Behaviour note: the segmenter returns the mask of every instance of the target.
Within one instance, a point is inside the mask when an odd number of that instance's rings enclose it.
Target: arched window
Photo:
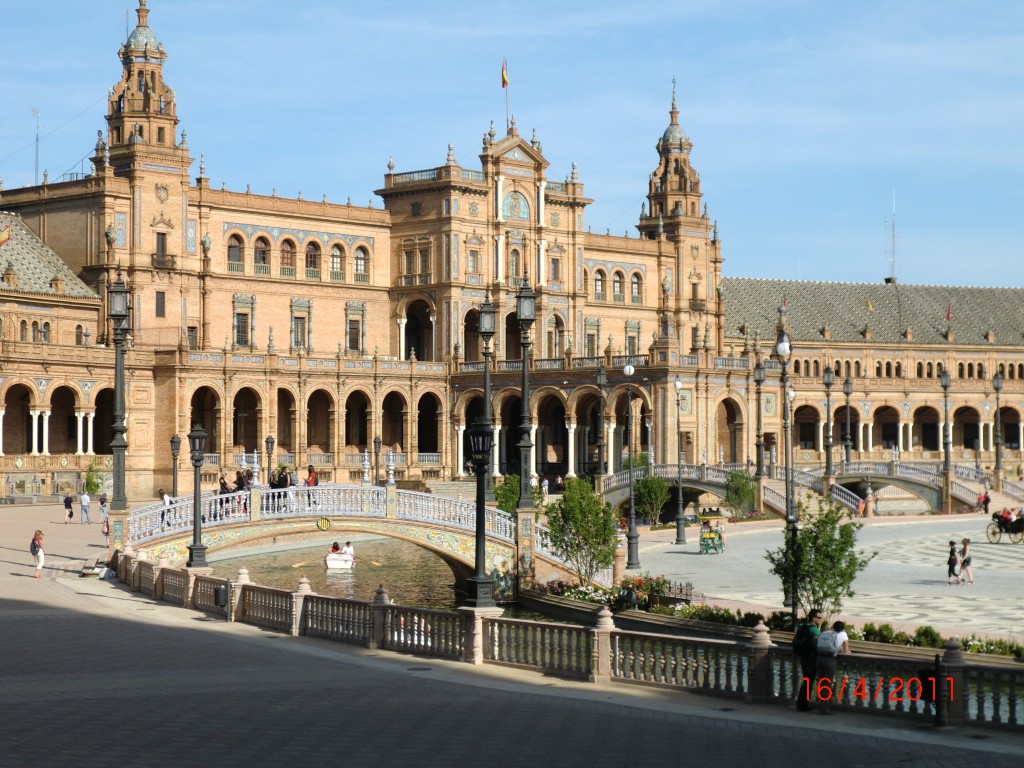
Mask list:
[[[355,250],[354,259],[354,264],[355,282],[369,283],[369,253],[364,247],[360,246]]]
[[[642,283],[640,275],[635,274],[631,276],[631,297],[632,303],[637,304],[642,303]]]
[[[40,336],[39,341],[42,343],[49,343],[50,339],[50,322],[44,322],[40,329]]]
[[[820,370],[820,362],[816,359],[813,363],[813,376],[816,378],[821,375]]]
[[[875,368],[875,378],[882,378],[883,369],[881,361],[877,361]]]
[[[239,235],[234,234],[229,237],[227,249],[228,272],[243,272],[243,261],[244,247],[242,239]]]
[[[599,270],[594,273],[594,288],[595,300],[602,301],[606,300],[605,291],[605,276],[603,271]]]
[[[24,342],[29,340],[28,335],[28,326],[27,321],[23,320],[20,323],[20,341]]]
[[[967,378],[972,379],[974,378],[974,363],[968,363],[967,368]]]
[[[330,250],[330,279],[333,281],[344,281],[343,266],[343,252],[340,246],[334,244]]]
[[[519,277],[521,273],[521,257],[518,249],[512,249],[510,253],[510,269],[512,277]]]
[[[75,328],[75,344],[80,346],[84,344],[84,331],[83,326],[79,324]]]
[[[929,362],[926,366],[926,378],[933,379],[933,364]]]
[[[961,379],[965,378],[965,365],[959,362],[957,370],[957,376]]]
[[[294,276],[295,272],[295,244],[290,240],[284,240],[281,244],[281,258],[280,271],[282,276]]]
[[[977,367],[977,378],[982,380],[986,378],[985,369],[983,363],[979,363]]]
[[[797,376],[801,375],[801,361],[796,359],[793,363],[793,373]]]
[[[321,250],[319,245],[315,242],[311,242],[306,245],[305,262],[306,276],[312,278],[319,277]]]
[[[615,272],[613,275],[613,294],[616,300],[622,301],[623,293],[623,276],[621,272]]]
[[[924,367],[922,363],[918,362],[916,366],[916,378],[923,378]]]
[[[254,248],[254,270],[255,274],[269,274],[270,248],[269,242],[265,237],[260,237],[255,241]]]
[[[854,361],[854,378],[862,378],[861,365],[861,361]]]
[[[892,365],[890,361],[885,364],[885,378],[892,378],[892,372],[893,374]]]

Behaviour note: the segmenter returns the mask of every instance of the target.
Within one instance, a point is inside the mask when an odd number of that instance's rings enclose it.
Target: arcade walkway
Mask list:
[[[660,766],[664,765],[779,766],[826,764],[833,766],[1019,766],[1024,753],[1021,738],[992,730],[957,729],[941,732],[874,717],[800,715],[794,710],[753,706],[659,690],[628,690],[612,685],[578,684],[513,670],[421,659],[302,638],[289,638],[239,623],[229,624],[127,592],[117,584],[76,577],[79,567],[102,552],[99,525],[62,524],[58,507],[0,507],[0,622],[0,704],[4,711],[0,767],[123,763],[135,766],[262,766],[281,765],[362,767],[482,765],[501,766]],[[27,544],[37,526],[46,532],[48,565],[42,580],[33,580]]]

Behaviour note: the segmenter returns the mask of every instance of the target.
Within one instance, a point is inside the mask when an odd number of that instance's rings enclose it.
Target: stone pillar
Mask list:
[[[31,428],[30,455],[38,455],[38,421],[39,411],[33,409],[29,411]]]
[[[86,414],[87,421],[86,446],[86,455],[94,455],[94,428],[95,410]]]
[[[75,415],[76,419],[76,455],[83,455],[83,423],[85,414],[77,410]]]
[[[389,597],[382,583],[377,589],[371,605],[372,617],[372,627],[371,636],[366,646],[371,650],[383,647],[385,638],[385,609],[390,603]]]
[[[496,606],[494,607],[461,607],[456,610],[462,615],[463,631],[463,649],[462,662],[480,666],[484,661],[484,652],[486,640],[483,624],[484,618],[498,618],[502,616],[503,610]]]
[[[762,620],[752,629],[752,636],[747,646],[750,659],[748,670],[747,691],[746,701],[750,703],[766,703],[772,698],[773,690],[773,675],[771,653],[772,644],[769,631]]]
[[[940,667],[940,679],[936,679],[936,693],[941,705],[937,714],[940,725],[959,726],[964,724],[967,718],[965,703],[966,681],[964,654],[959,642],[955,637],[946,641],[945,648]]]
[[[567,424],[567,465],[566,478],[577,476],[574,469],[576,463],[576,424],[571,422]]]
[[[0,456],[5,455],[3,451],[3,443],[2,436],[4,433],[3,425],[5,413],[4,409],[0,407]]]
[[[455,476],[460,478],[465,477],[464,466],[465,462],[464,455],[464,443],[463,438],[465,425],[456,425],[456,469]]]
[[[899,421],[898,424],[897,442],[897,446],[899,453],[903,453],[904,449],[904,429],[905,425],[903,421]]]
[[[530,462],[529,471],[531,475],[537,472],[537,440],[536,438],[538,425],[531,420],[530,433],[531,446],[530,453]]]
[[[292,620],[290,634],[294,637],[299,635],[301,631],[301,625],[303,613],[304,600],[307,595],[313,594],[307,577],[301,576],[297,590],[293,593],[292,608]]]
[[[864,424],[865,430],[865,442],[864,442],[866,451],[870,453],[873,448],[873,423],[868,423]]]
[[[249,573],[245,567],[239,569],[236,580],[230,583],[231,593],[230,609],[227,617],[229,621],[237,621],[242,612],[243,606],[241,597],[244,585],[250,584]]]
[[[48,410],[41,412],[43,418],[42,427],[42,455],[49,455],[49,443],[48,439],[49,435],[49,421],[51,414],[51,410]]]
[[[864,517],[869,518],[874,517],[875,497],[872,489],[869,485],[865,500]]]
[[[613,587],[620,584],[625,575],[625,567],[626,553],[624,544],[625,540],[623,534],[618,534],[617,539],[617,544],[613,554],[612,575],[612,583]]]
[[[399,360],[407,360],[408,356],[406,346],[406,332],[407,318],[398,318],[397,322],[399,329]]]
[[[491,469],[492,478],[501,477],[499,461],[500,457],[499,452],[501,441],[501,436],[505,430],[499,426],[494,429],[494,438],[492,442]]]
[[[587,681],[594,683],[606,683],[611,681],[612,675],[612,657],[611,634],[615,627],[611,612],[607,606],[603,606],[598,614],[596,626],[591,630],[592,636],[592,653],[590,673]]]

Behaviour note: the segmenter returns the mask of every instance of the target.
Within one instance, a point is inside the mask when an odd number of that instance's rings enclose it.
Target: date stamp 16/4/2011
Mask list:
[[[848,692],[851,699],[857,699],[867,702],[887,701],[892,702],[936,701],[941,694],[944,698],[948,690],[948,701],[954,701],[954,681],[952,677],[939,678],[933,677],[918,678],[882,677],[871,679],[863,677],[852,679],[845,676],[841,678],[818,678],[816,682],[806,676],[801,679],[801,683],[805,688],[808,700],[811,699],[812,689],[819,701],[844,701],[844,695]]]

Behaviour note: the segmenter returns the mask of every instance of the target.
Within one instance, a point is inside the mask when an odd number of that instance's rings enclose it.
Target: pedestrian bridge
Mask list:
[[[459,583],[474,573],[476,503],[425,493],[401,490],[394,486],[323,484],[312,488],[258,489],[223,495],[208,492],[201,497],[202,540],[209,556],[230,552],[241,554],[247,549],[304,542],[313,543],[343,536],[340,532],[377,534],[408,541],[436,553],[448,564]],[[522,571],[541,581],[572,577],[566,563],[548,544],[547,529],[535,523],[533,511],[517,517],[490,506],[485,511],[487,573],[494,579],[496,597],[511,598],[516,579]],[[172,565],[185,562],[193,534],[194,496],[174,498],[169,507],[160,502],[133,507],[128,514],[124,544],[135,552],[143,549],[154,560],[165,556]],[[594,580],[611,586],[610,568]]]
[[[876,489],[889,485],[897,486],[921,498],[934,510],[942,509],[945,478],[940,465],[935,463],[915,464],[900,462],[852,462],[837,464],[830,492],[832,498],[853,511],[857,510],[869,487]],[[662,478],[671,485],[680,484],[684,488],[725,498],[729,477],[734,471],[748,472],[748,466],[741,464],[705,465],[682,464],[658,464],[623,470],[608,477],[603,486],[605,499],[615,507],[628,500],[630,471],[635,483],[651,474]],[[973,506],[979,492],[967,482],[981,484],[991,480],[980,470],[955,464],[949,486],[950,495],[954,501]],[[807,493],[822,494],[824,489],[824,466],[805,466],[793,470],[793,482],[797,496]],[[780,514],[785,515],[785,495],[771,481],[784,481],[784,468],[777,466],[761,487],[763,506]],[[1014,484],[1003,481],[1010,495],[1014,495]],[[1019,488],[1021,499],[1024,500],[1024,488]]]

